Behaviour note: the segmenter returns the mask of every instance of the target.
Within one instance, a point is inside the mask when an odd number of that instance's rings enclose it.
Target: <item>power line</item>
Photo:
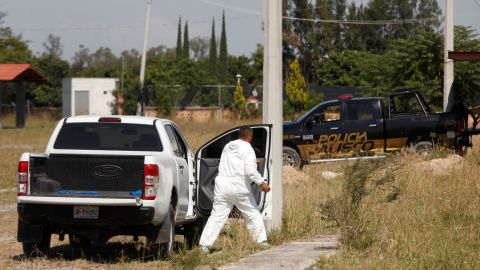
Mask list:
[[[414,19],[392,20],[372,20],[368,21],[360,20],[330,20],[314,19],[302,18],[283,16],[283,19],[291,20],[304,21],[316,22],[325,23],[344,24],[359,25],[387,25],[400,24],[419,23],[435,21],[439,21],[439,17],[424,18]]]
[[[432,21],[439,21],[439,17],[423,18],[411,19],[389,20],[331,20],[317,19],[303,18],[288,16],[282,16],[282,18],[288,20],[305,21],[325,23],[344,24],[369,25],[388,25],[399,24],[420,23]],[[220,3],[214,1],[208,0],[197,0],[200,2],[224,8],[241,12],[263,16],[263,13],[238,7]]]
[[[478,0],[474,0],[474,1],[480,8],[480,1]]]
[[[224,8],[227,9],[245,13],[257,15],[259,16],[263,16],[263,12],[260,12],[242,8],[225,4],[220,3],[208,0],[199,0],[197,1],[202,2],[211,5]]]
[[[144,25],[133,25],[129,26],[96,26],[74,27],[68,27],[50,28],[46,27],[34,28],[16,28],[15,31],[32,32],[36,32],[36,31],[40,32],[45,31],[86,31],[109,30],[128,30],[133,29],[144,28]],[[245,15],[247,16],[242,16],[226,18],[227,21],[233,21],[259,17],[256,15]],[[150,28],[177,27],[177,23],[164,23],[162,24],[150,25]],[[212,20],[211,19],[207,20],[199,20],[189,22],[192,24],[211,24]],[[214,20],[217,22],[221,22],[221,18]]]

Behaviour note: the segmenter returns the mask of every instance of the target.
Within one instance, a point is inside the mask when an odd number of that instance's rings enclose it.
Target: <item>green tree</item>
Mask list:
[[[68,62],[61,59],[55,54],[51,54],[45,53],[34,61],[33,65],[41,74],[47,78],[47,82],[43,84],[34,87],[30,93],[32,97],[32,104],[35,106],[46,106],[57,107],[62,105],[62,79],[70,76],[70,67]]]
[[[209,40],[201,37],[196,37],[190,40],[190,48],[192,51],[193,55],[193,59],[198,60],[206,58],[208,49],[209,49]]]
[[[388,78],[392,83],[394,87],[409,88],[414,88],[421,92],[425,97],[426,101],[430,103],[435,108],[441,108],[443,97],[442,89],[443,73],[442,67],[443,59],[443,40],[440,34],[430,31],[419,32],[418,36],[407,39],[401,39],[394,41],[385,54],[388,60],[388,67],[391,71]]]
[[[416,13],[416,18],[423,18],[440,17],[442,14],[437,0],[418,0],[417,12]],[[430,21],[424,22],[421,26],[426,30],[434,31],[438,29],[439,28],[441,23],[440,19],[435,21]]]
[[[60,37],[58,37],[52,34],[49,34],[46,41],[42,44],[45,49],[45,53],[43,54],[52,55],[59,58],[60,58],[63,53],[63,46],[61,43]]]
[[[219,60],[218,66],[220,75],[220,79],[222,83],[226,83],[228,79],[227,77],[228,75],[226,71],[228,66],[228,61],[227,40],[226,32],[225,17],[225,12],[223,12],[222,19],[222,26],[220,44]]]
[[[234,117],[241,119],[245,117],[247,113],[246,110],[246,100],[243,94],[243,88],[241,84],[237,82],[234,92],[233,102],[232,106]]]
[[[209,68],[210,72],[216,76],[217,70],[217,49],[215,31],[215,20],[213,17],[212,24],[212,29],[210,41],[209,52]]]
[[[81,44],[80,46],[79,44],[79,49],[74,55],[72,59],[73,61],[71,66],[73,75],[77,75],[84,70],[88,69],[92,61],[90,54],[90,50],[88,48]]]
[[[62,100],[62,82],[63,78],[70,77],[70,66],[68,62],[60,58],[63,46],[61,43],[60,38],[53,35],[49,34],[44,44],[45,51],[33,61],[34,68],[47,78],[47,82],[40,85],[35,85],[29,94],[34,106],[50,106],[54,107],[61,106]]]
[[[184,31],[183,48],[183,55],[185,58],[189,58],[190,50],[189,40],[188,25],[188,21],[186,21]]]
[[[312,53],[316,44],[315,40],[316,36],[315,37],[314,29],[315,23],[311,21],[299,20],[294,20],[292,24],[293,28],[293,32],[296,38],[295,41],[295,49],[299,51],[299,55],[295,58],[299,60],[303,69],[301,70],[307,75],[307,79],[310,80],[312,79],[306,71],[311,69],[313,61],[313,57]],[[292,8],[293,8],[292,14],[296,17],[310,19],[314,19],[314,9],[312,4],[307,0],[294,0]]]
[[[27,42],[23,40],[21,35],[14,35],[10,27],[3,26],[4,22],[4,18],[8,15],[5,13],[0,11],[0,63],[30,63],[33,57],[32,53],[29,48]]]
[[[181,34],[182,36],[181,29],[181,17],[179,18],[177,34],[176,52],[176,56],[177,58],[181,58],[182,54],[182,39]]]
[[[364,51],[366,48],[364,38],[362,34],[362,30],[364,26],[360,25],[355,25],[351,24],[346,26],[345,33],[345,48],[348,50],[355,50]],[[356,2],[352,2],[348,7],[348,12],[346,16],[346,19],[351,21],[356,20],[362,20],[363,14],[363,6],[357,7],[355,3]]]
[[[457,98],[471,106],[480,97],[480,62],[472,62],[456,61],[454,70],[455,76],[452,88]],[[455,26],[454,39],[454,43],[455,51],[480,51],[480,39],[477,38],[477,35],[471,27],[459,26]]]
[[[335,24],[334,27],[334,45],[337,49],[337,50],[341,51],[345,48],[344,41],[344,36],[345,28],[343,24]],[[336,0],[334,1],[335,11],[335,20],[345,20],[345,16],[347,5],[346,0]]]
[[[303,111],[306,107],[308,99],[308,95],[306,91],[306,83],[303,75],[301,71],[300,65],[298,60],[294,60],[290,65],[290,72],[286,84],[286,93],[287,101],[290,106],[295,114]]]

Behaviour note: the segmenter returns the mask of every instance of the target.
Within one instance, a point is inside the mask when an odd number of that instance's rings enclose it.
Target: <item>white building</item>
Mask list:
[[[115,98],[113,94],[113,90],[117,89],[117,85],[118,79],[114,78],[65,78],[62,82],[62,92],[63,100],[62,98],[63,116],[65,117],[79,115],[112,115],[114,112],[115,102]]]

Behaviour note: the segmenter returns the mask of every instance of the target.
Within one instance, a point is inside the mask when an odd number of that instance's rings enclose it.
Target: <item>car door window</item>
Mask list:
[[[214,141],[207,147],[204,148],[202,152],[202,157],[212,159],[220,159],[224,146],[228,143],[234,140],[238,139],[238,129],[228,134],[226,134]],[[265,153],[266,147],[265,143],[267,135],[268,135],[265,129],[261,128],[253,128],[253,139],[251,143],[252,148],[253,148],[257,158],[265,158]]]
[[[174,154],[179,157],[183,157],[183,154],[182,149],[177,140],[176,137],[175,133],[172,126],[168,125],[164,127],[165,128],[171,144],[172,145],[172,149]]]
[[[177,143],[180,150],[181,156],[182,157],[186,160],[188,160],[187,157],[187,145],[183,138],[183,137],[180,133],[180,132],[177,128],[172,126]]]
[[[397,95],[392,97],[390,107],[391,105],[391,113],[395,115],[408,114],[423,114],[424,112],[416,96],[414,95],[408,94],[410,95]]]
[[[376,109],[376,104],[378,108],[378,101],[366,100],[368,101],[356,101],[347,103],[345,120],[349,121],[364,120],[373,120],[381,118],[381,115],[379,115],[379,109]]]
[[[336,104],[329,105],[325,107],[318,112],[314,115],[314,123],[329,122],[339,121],[340,120],[341,112],[341,104],[339,103],[334,103]]]

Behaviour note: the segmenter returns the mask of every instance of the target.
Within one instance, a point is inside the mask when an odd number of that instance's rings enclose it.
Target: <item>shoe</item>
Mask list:
[[[199,245],[199,248],[201,252],[201,253],[205,254],[209,254],[210,252],[210,248],[206,246],[201,245],[200,247]]]
[[[264,242],[257,243],[262,247],[267,248],[271,247],[271,245],[266,241],[262,241]]]

